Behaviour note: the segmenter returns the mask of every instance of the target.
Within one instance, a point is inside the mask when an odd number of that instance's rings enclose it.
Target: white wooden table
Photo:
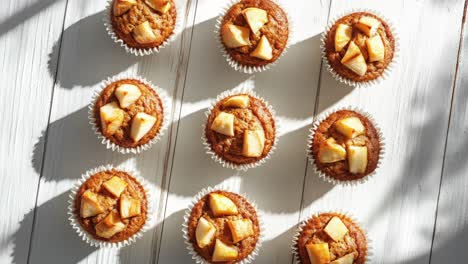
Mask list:
[[[2,0],[0,11],[0,209],[0,263],[192,263],[182,241],[181,228],[183,212],[190,198],[206,186],[224,185],[247,194],[257,202],[265,217],[267,231],[266,240],[255,263],[291,263],[291,239],[298,222],[318,210],[343,209],[351,212],[367,226],[375,249],[374,263],[466,263],[468,235],[468,178],[466,174],[468,149],[468,38],[463,0],[366,0],[358,1],[336,0],[289,0],[297,6],[290,13],[295,19],[296,31],[290,51],[269,71],[251,76],[233,71],[218,52],[213,34],[215,19],[225,0],[177,0],[182,7],[184,30],[170,47],[153,56],[138,58],[127,54],[107,36],[102,23],[105,0]],[[85,170],[107,163],[128,165],[138,169],[151,184],[157,199],[157,220],[141,241],[120,250],[98,250],[87,245],[79,239],[69,225],[66,210],[69,189]],[[87,121],[87,108],[92,92],[101,80],[123,72],[142,75],[167,90],[173,99],[171,126],[162,141],[141,155],[123,155],[106,150],[94,136]],[[204,154],[200,139],[205,110],[216,95],[249,81],[257,92],[272,103],[283,125],[277,151],[265,165],[244,173],[222,168]],[[370,181],[356,188],[335,187],[317,178],[307,161],[305,147],[308,130],[315,116],[332,107],[349,105],[361,107],[372,113],[379,121],[387,140],[387,155],[380,173]],[[390,79],[375,87],[364,89],[352,89],[336,82],[320,63],[319,38],[328,19],[353,8],[370,8],[382,11],[396,22],[401,40],[401,59]]]

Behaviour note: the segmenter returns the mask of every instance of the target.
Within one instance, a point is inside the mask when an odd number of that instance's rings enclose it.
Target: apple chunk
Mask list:
[[[145,0],[145,1],[150,7],[163,14],[167,12],[171,7],[171,2],[168,0]]]
[[[153,30],[149,22],[150,21],[146,21],[141,24],[135,27],[132,32],[135,41],[141,44],[146,44],[154,42],[158,39]]]
[[[384,44],[380,35],[374,35],[376,36],[370,38],[366,40],[366,44],[368,51],[369,57],[369,61],[372,62],[377,61],[381,61],[384,59],[385,55],[385,49]]]
[[[381,24],[379,20],[373,17],[369,16],[364,16],[362,17],[361,17],[356,25],[356,27],[364,33],[369,37],[372,37],[377,31],[380,25]]]
[[[353,252],[348,254],[340,258],[335,260],[329,264],[352,264],[354,263],[354,259],[358,256],[358,254],[357,252]]]
[[[205,218],[201,217],[198,222],[197,227],[195,233],[197,243],[200,248],[203,248],[209,245],[212,241],[215,236],[217,230],[215,226]]]
[[[115,91],[115,95],[119,101],[121,107],[123,108],[127,108],[135,102],[136,102],[141,95],[141,91],[140,90],[136,85],[130,84],[121,84]]]
[[[243,156],[248,157],[258,157],[262,156],[264,148],[265,142],[265,136],[263,128],[258,130],[247,130],[244,132],[243,153],[242,151]]]
[[[341,61],[341,63],[345,64],[347,62],[352,59],[361,54],[360,48],[358,47],[354,41],[351,41],[345,54]]]
[[[125,230],[126,226],[121,220],[119,213],[115,211],[111,211],[104,219],[95,226],[96,234],[101,237],[108,239],[115,235],[116,234]]]
[[[125,115],[123,110],[119,108],[117,102],[112,102],[105,105],[100,108],[100,114],[102,130],[104,135],[107,136],[113,136],[122,125],[124,120],[124,115]]]
[[[113,6],[113,15],[115,16],[119,16],[125,13],[133,6],[137,4],[136,0],[115,0]]]
[[[238,214],[238,209],[234,202],[232,200],[225,196],[217,193],[211,193],[209,196],[209,204],[214,216],[218,217],[219,216],[223,216],[234,215]]]
[[[270,43],[265,35],[263,35],[260,40],[256,48],[251,54],[251,56],[256,57],[260,59],[267,60],[271,60],[273,57],[273,51],[272,47]]]
[[[335,126],[336,130],[348,138],[353,138],[359,135],[364,134],[365,130],[365,128],[361,121],[358,117],[346,117],[348,118],[343,118],[335,122],[334,126]]]
[[[234,220],[228,221],[228,225],[230,229],[232,235],[233,243],[237,243],[253,235],[254,234],[252,221],[249,219],[237,219],[239,220]]]
[[[248,95],[236,95],[238,96],[233,96],[228,99],[223,103],[223,107],[231,107],[242,108],[246,108],[249,106],[249,102],[250,100]]]
[[[216,241],[212,259],[213,262],[224,262],[231,261],[235,260],[238,256],[238,252],[237,247],[233,246],[230,246],[222,242],[221,240],[217,239]]]
[[[80,215],[81,217],[85,218],[93,216],[100,214],[104,212],[104,208],[100,205],[97,194],[90,190],[88,190],[83,193],[81,198]]]
[[[157,120],[156,116],[152,116],[143,112],[140,112],[134,116],[131,126],[130,135],[134,142],[137,142],[141,140],[153,127]]]
[[[224,44],[229,48],[235,48],[245,46],[250,44],[250,29],[246,27],[239,26],[232,24],[229,23],[222,26],[221,31],[221,36]]]
[[[306,249],[308,253],[309,259],[311,264],[326,264],[330,263],[330,253],[328,243],[322,243],[316,244],[310,243],[306,245]]]
[[[345,66],[349,69],[355,73],[360,76],[364,76],[367,71],[367,65],[365,59],[362,54],[360,54],[352,59],[351,59],[344,63]]]
[[[348,44],[351,39],[352,35],[352,27],[348,25],[344,24],[339,24],[336,29],[335,36],[335,51],[339,52]]]
[[[348,155],[349,171],[354,174],[361,173],[365,173],[367,168],[368,160],[368,150],[366,146],[348,146],[347,151],[348,151]]]
[[[334,216],[328,223],[324,229],[324,232],[331,238],[335,241],[341,241],[348,232],[348,230],[346,226],[341,220],[339,217]]]
[[[120,197],[121,193],[124,191],[127,186],[128,185],[126,181],[122,180],[121,178],[117,176],[113,176],[113,177],[102,184],[103,187],[112,194],[116,197]]]
[[[128,195],[123,195],[120,200],[120,215],[122,219],[124,219],[136,216],[141,214],[141,201],[138,199],[133,198],[126,196]]]
[[[336,141],[334,138],[330,137],[319,147],[318,157],[320,162],[323,163],[331,163],[343,160],[347,159],[346,158],[346,151],[344,147],[336,143]]]
[[[222,112],[218,114],[218,115],[214,120],[211,126],[211,130],[212,130],[218,133],[228,136],[234,136],[234,123],[235,117],[234,115],[229,113]]]
[[[264,24],[268,23],[268,15],[266,11],[265,10],[253,7],[250,7],[243,10],[242,13],[250,28],[254,34],[257,34]]]

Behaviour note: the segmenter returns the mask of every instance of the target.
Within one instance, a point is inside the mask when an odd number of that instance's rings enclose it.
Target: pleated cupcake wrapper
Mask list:
[[[89,170],[82,175],[80,180],[75,183],[70,192],[68,203],[68,218],[72,227],[82,239],[82,240],[92,246],[103,248],[119,248],[130,245],[143,236],[143,233],[149,229],[152,222],[154,213],[153,211],[152,194],[146,181],[135,171],[122,166],[115,167],[111,165],[104,165],[99,167]],[[84,182],[97,173],[104,171],[112,170],[113,169],[125,172],[132,176],[143,188],[145,192],[148,206],[147,211],[147,218],[145,223],[138,232],[134,234],[126,240],[118,242],[110,242],[101,240],[94,238],[92,234],[88,233],[80,224],[79,217],[76,213],[75,202],[76,196],[80,188]]]
[[[112,25],[112,17],[111,19],[112,14],[113,0],[107,1],[106,11],[104,15],[103,21],[107,32],[114,42],[118,44],[125,49],[126,52],[132,54],[136,56],[143,56],[150,55],[154,53],[159,53],[161,49],[165,48],[172,42],[176,39],[177,34],[181,32],[183,27],[182,14],[181,9],[175,1],[174,2],[177,14],[176,15],[176,20],[174,29],[172,33],[163,43],[156,47],[150,48],[134,48],[127,45],[123,40],[119,38],[117,34],[116,34]]]
[[[125,154],[131,153],[136,154],[148,149],[162,138],[170,122],[170,116],[171,102],[167,93],[164,89],[154,85],[149,81],[141,77],[127,74],[123,74],[112,77],[108,77],[108,79],[101,82],[100,88],[94,91],[92,100],[88,107],[88,116],[89,122],[94,132],[104,145],[109,149]],[[130,79],[137,80],[153,88],[161,100],[163,111],[163,121],[161,127],[158,132],[154,137],[154,138],[145,144],[131,148],[122,147],[114,143],[103,135],[100,130],[100,125],[95,117],[94,111],[94,107],[102,91],[110,84],[125,79]]]
[[[371,114],[359,108],[355,107],[348,106],[331,110],[319,115],[315,120],[310,130],[307,146],[307,153],[310,161],[314,168],[315,173],[319,175],[319,177],[332,184],[337,185],[344,185],[344,186],[361,184],[366,182],[372,177],[376,174],[381,165],[384,161],[385,155],[385,138],[380,127],[379,127],[374,118]],[[312,148],[314,136],[317,129],[322,122],[332,114],[341,110],[348,110],[356,112],[360,114],[369,119],[375,128],[379,137],[380,146],[379,159],[375,170],[369,174],[359,179],[349,180],[338,180],[330,176],[319,170],[315,159],[312,152]]]
[[[352,9],[352,10],[342,13],[330,20],[327,26],[321,36],[321,54],[324,64],[327,69],[335,79],[350,86],[357,87],[368,87],[376,85],[387,79],[391,74],[391,73],[398,63],[400,54],[400,45],[399,47],[400,40],[397,29],[394,25],[393,21],[384,16],[381,12],[371,9]],[[391,62],[389,63],[380,76],[375,79],[361,82],[352,80],[344,77],[340,75],[334,70],[329,61],[327,55],[325,47],[327,36],[329,31],[338,20],[346,16],[358,12],[365,12],[373,14],[377,16],[387,23],[395,41],[394,55]]]
[[[204,147],[206,153],[211,156],[213,160],[221,164],[224,168],[228,168],[236,170],[246,171],[249,169],[254,168],[263,164],[269,159],[276,149],[278,141],[278,132],[280,128],[280,124],[276,117],[276,113],[268,102],[261,97],[260,97],[249,88],[247,87],[242,87],[240,88],[226,91],[217,96],[215,101],[205,113],[206,119],[206,123],[201,127],[203,128],[202,135],[202,140]],[[217,103],[226,98],[238,94],[247,94],[260,100],[265,104],[271,114],[273,119],[275,123],[275,139],[272,147],[269,152],[267,156],[253,163],[245,164],[237,164],[229,161],[220,156],[213,150],[211,145],[206,136],[205,131],[206,127],[208,124],[208,118]]]
[[[280,59],[286,54],[291,44],[292,39],[294,36],[294,22],[288,11],[286,7],[285,0],[269,0],[276,4],[286,13],[288,21],[288,38],[287,43],[285,47],[279,57],[273,62],[266,65],[260,66],[250,66],[241,64],[231,57],[223,43],[221,35],[221,28],[223,19],[231,7],[235,4],[239,3],[239,0],[232,0],[224,7],[223,7],[217,19],[215,28],[214,33],[220,50],[222,54],[226,59],[229,65],[237,71],[249,74],[257,73],[265,71],[269,69],[273,66],[277,64]]]
[[[213,263],[205,259],[196,252],[192,242],[190,240],[188,229],[190,217],[194,206],[206,195],[214,191],[225,191],[227,192],[238,193],[226,187],[207,187],[202,190],[196,195],[193,198],[187,208],[184,215],[184,222],[182,226],[182,230],[183,234],[184,242],[188,251],[195,263],[202,264],[208,264]],[[252,263],[258,254],[260,249],[262,245],[265,234],[265,226],[263,220],[263,215],[259,212],[256,204],[250,200],[248,196],[244,194],[238,194],[245,198],[254,208],[257,214],[260,232],[256,245],[253,251],[245,258],[235,263],[240,264],[248,264]]]
[[[310,217],[300,223],[292,240],[292,245],[291,247],[294,258],[294,264],[301,264],[298,245],[297,244],[300,236],[304,228],[308,222],[311,219],[325,213],[337,214],[352,221],[355,224],[360,227],[360,229],[366,238],[367,246],[366,256],[365,263],[371,263],[374,253],[373,242],[368,233],[366,229],[361,222],[359,222],[355,216],[349,212],[345,212],[341,210],[334,210],[332,211],[324,211],[318,212],[314,214]]]

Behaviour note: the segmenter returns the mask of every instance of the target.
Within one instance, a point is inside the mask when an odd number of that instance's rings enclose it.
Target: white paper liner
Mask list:
[[[310,217],[300,223],[297,228],[296,232],[292,240],[292,251],[294,258],[294,264],[299,264],[301,263],[300,259],[299,250],[297,246],[298,241],[299,237],[308,221],[313,218],[325,213],[332,213],[337,214],[349,219],[355,224],[360,227],[360,229],[366,238],[367,245],[366,258],[364,263],[371,263],[374,253],[373,242],[368,233],[365,227],[358,221],[356,217],[350,213],[339,210],[334,210],[332,211],[324,211],[318,212],[314,214]]]
[[[236,170],[246,171],[249,169],[254,168],[263,164],[269,159],[276,149],[279,137],[277,132],[280,131],[280,123],[276,117],[276,113],[273,109],[271,105],[261,97],[254,93],[251,88],[247,87],[241,87],[238,89],[228,90],[224,92],[217,96],[216,100],[212,104],[205,113],[206,119],[206,123],[201,127],[203,128],[202,135],[202,140],[204,147],[206,153],[211,156],[213,160],[221,164],[224,168],[228,168]],[[263,102],[270,112],[275,123],[275,139],[273,145],[270,150],[267,156],[253,163],[243,164],[237,164],[224,159],[212,150],[211,144],[209,143],[205,133],[206,126],[208,125],[208,118],[217,103],[226,98],[237,94],[247,94]]]
[[[307,153],[311,164],[313,165],[315,173],[319,175],[319,177],[330,183],[337,185],[356,185],[361,184],[366,182],[377,173],[377,172],[384,160],[385,154],[385,146],[386,148],[385,138],[380,127],[378,125],[373,116],[369,113],[359,108],[355,107],[347,106],[349,107],[336,108],[319,115],[315,120],[311,127],[308,139],[307,148]],[[375,128],[379,137],[380,146],[379,159],[376,167],[374,171],[367,175],[359,179],[347,180],[339,180],[331,177],[327,175],[318,169],[315,159],[312,152],[312,146],[315,133],[316,130],[322,122],[332,114],[341,110],[348,110],[356,112],[367,118],[371,122]]]
[[[132,54],[136,56],[141,56],[150,55],[154,53],[158,53],[163,48],[167,47],[170,43],[176,39],[176,37],[181,31],[183,23],[182,20],[182,14],[181,10],[175,0],[174,3],[177,12],[176,16],[176,20],[174,29],[172,33],[163,43],[156,47],[150,48],[136,48],[130,47],[121,39],[118,36],[114,31],[111,18],[112,12],[112,6],[113,0],[109,0],[106,7],[106,11],[104,15],[103,21],[107,32],[114,42],[118,44],[126,50],[126,52]]]
[[[113,77],[109,77],[100,83],[100,88],[94,91],[91,102],[88,107],[88,116],[89,122],[94,132],[104,145],[109,149],[125,154],[131,153],[136,154],[148,149],[162,138],[170,122],[170,117],[171,101],[166,91],[143,78],[138,76],[127,74],[123,74]],[[110,84],[125,79],[132,79],[137,80],[151,87],[157,94],[161,100],[163,111],[163,121],[158,132],[153,139],[145,144],[132,148],[128,148],[117,145],[103,135],[100,131],[100,125],[97,121],[94,114],[94,106],[99,97],[101,92]]]
[[[400,45],[399,47],[400,40],[397,29],[394,25],[393,21],[384,16],[381,12],[371,9],[354,9],[342,13],[330,20],[327,26],[321,36],[321,54],[324,64],[327,69],[335,79],[350,86],[357,87],[368,87],[376,85],[387,79],[399,61]],[[389,63],[380,76],[375,79],[367,81],[359,82],[344,77],[340,75],[334,70],[330,64],[326,53],[325,44],[327,37],[329,31],[334,24],[340,19],[346,16],[358,12],[365,12],[373,14],[377,16],[387,23],[389,27],[395,42],[394,55],[391,62]]]
[[[92,169],[91,169],[84,173],[71,189],[68,202],[68,213],[70,224],[82,240],[92,246],[103,248],[119,248],[130,245],[143,236],[143,233],[149,229],[152,222],[154,213],[153,211],[152,194],[146,181],[135,171],[122,166],[115,167],[111,165],[105,165]],[[143,188],[145,192],[147,201],[147,218],[145,223],[138,232],[134,234],[126,240],[118,242],[111,242],[99,240],[95,238],[82,227],[79,221],[79,216],[75,212],[75,199],[78,191],[82,184],[92,176],[99,172],[110,170],[114,169],[125,172],[132,176]]]
[[[188,225],[191,213],[194,206],[206,195],[214,191],[225,191],[227,192],[238,193],[234,191],[229,189],[229,187],[207,187],[202,190],[195,196],[194,196],[185,212],[184,217],[184,222],[182,226],[183,237],[187,249],[195,262],[199,264],[210,264],[211,262],[206,260],[202,257],[196,252],[192,243],[189,236],[188,229]],[[254,209],[257,214],[260,232],[255,248],[247,257],[236,263],[239,264],[247,264],[252,263],[258,254],[260,249],[262,245],[265,234],[265,226],[263,220],[263,215],[259,212],[256,204],[249,199],[247,195],[243,194],[238,194],[245,198]]]
[[[288,10],[286,7],[285,0],[270,0],[279,6],[286,14],[288,21],[288,39],[285,47],[280,55],[274,62],[261,66],[253,66],[243,65],[238,62],[231,57],[223,43],[220,32],[222,24],[222,20],[231,7],[239,2],[239,0],[232,0],[224,7],[223,7],[217,19],[215,28],[214,32],[219,48],[229,65],[237,71],[249,74],[266,71],[278,63],[278,62],[287,52],[291,44],[291,42],[294,36],[294,22],[293,18],[289,14]]]

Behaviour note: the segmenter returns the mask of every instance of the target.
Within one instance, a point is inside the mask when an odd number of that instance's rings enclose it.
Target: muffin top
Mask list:
[[[338,180],[345,181],[360,179],[373,172],[377,167],[381,148],[379,134],[374,126],[368,118],[357,112],[349,110],[340,110],[332,114],[320,123],[314,134],[311,151],[318,169],[327,175]]]
[[[129,47],[136,48],[151,48],[159,46],[172,35],[176,24],[176,8],[173,0],[114,0],[113,3],[111,15],[112,26],[119,39],[123,40]]]
[[[146,144],[150,141],[158,134],[161,129],[164,117],[162,101],[153,88],[146,84],[136,79],[124,79],[112,83],[105,87],[95,102],[94,111],[95,118],[101,133],[112,142],[120,146],[128,148],[132,148]]]
[[[147,199],[144,188],[130,175],[123,171],[112,169],[94,174],[82,184],[77,193],[75,201],[75,213],[79,218],[80,225],[90,234],[96,239],[111,242],[118,242],[123,241],[129,238],[140,230],[146,222],[148,206]]]
[[[325,51],[330,65],[337,74],[345,78],[358,82],[363,82],[375,79],[381,76],[394,57],[395,41],[390,28],[387,23],[377,16],[367,12],[357,12],[346,16],[338,20],[329,30],[325,42]]]
[[[205,133],[207,139],[215,153],[227,161],[237,164],[247,164],[256,162],[266,157],[273,147],[275,140],[275,122],[273,116],[264,102],[257,98],[248,94],[237,94],[225,98],[216,104],[208,117]]]
[[[301,264],[337,264],[342,263],[357,264],[361,264],[365,263],[367,254],[367,240],[364,233],[359,226],[350,219],[344,215],[335,213],[324,213],[314,216],[305,223],[300,234],[299,234],[296,246],[299,256]]]
[[[286,14],[275,2],[268,0],[243,0],[232,6],[227,12],[221,23],[221,30],[220,32],[222,41],[227,51],[231,57],[242,65],[253,66],[262,66],[273,62],[277,60],[285,48],[287,44],[289,33],[288,19]]]
[[[199,255],[211,263],[235,263],[249,256],[254,250],[257,244],[260,234],[260,227],[258,218],[254,207],[243,197],[234,193],[223,191],[213,191],[202,198],[195,204],[191,212],[188,224],[188,234],[195,250]]]

